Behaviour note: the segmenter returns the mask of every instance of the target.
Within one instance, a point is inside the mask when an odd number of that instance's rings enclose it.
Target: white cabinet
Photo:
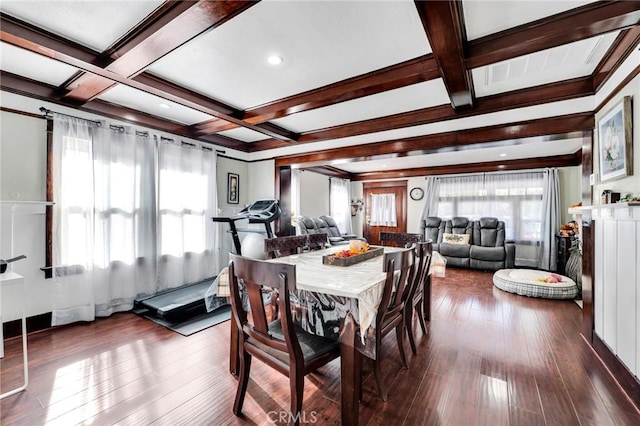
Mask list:
[[[2,332],[2,311],[3,299],[2,294],[8,291],[18,291],[22,293],[21,300],[25,301],[24,292],[24,280],[22,276],[17,274],[12,271],[7,271],[0,275],[0,356],[4,356],[4,342]],[[22,309],[21,325],[22,327],[22,340],[24,381],[23,385],[10,391],[4,393],[0,395],[0,399],[13,395],[26,389],[28,384],[28,367],[27,344],[27,335],[25,311],[25,308],[23,304]]]
[[[595,221],[594,244],[594,313],[595,333],[636,377],[640,377],[640,205],[615,205],[611,206],[593,206],[593,217]]]

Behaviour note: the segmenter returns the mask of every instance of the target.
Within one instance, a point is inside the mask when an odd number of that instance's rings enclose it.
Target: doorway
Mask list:
[[[363,237],[372,245],[380,245],[379,236],[380,232],[406,232],[407,212],[406,208],[407,202],[407,180],[399,181],[373,182],[365,182],[363,187],[365,218],[363,228]],[[373,202],[374,196],[384,197],[388,200],[394,200],[395,212],[395,223],[388,223],[376,222],[372,209],[376,203]],[[374,217],[374,221],[372,223],[372,217]]]

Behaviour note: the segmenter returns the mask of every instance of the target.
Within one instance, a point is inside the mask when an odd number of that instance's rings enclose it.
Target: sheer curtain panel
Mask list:
[[[95,307],[93,283],[93,214],[94,208],[93,179],[92,136],[96,127],[95,123],[58,114],[53,115],[54,126],[52,151],[54,196],[53,217],[53,254],[52,325],[60,325],[80,321],[92,321],[95,317]]]
[[[335,221],[340,231],[344,234],[350,234],[352,231],[351,221],[350,190],[350,181],[348,180],[335,178],[330,178],[330,215]]]
[[[210,218],[216,215],[217,207],[216,172],[216,153],[210,150],[162,139],[159,144],[158,155],[159,173],[158,188],[160,257],[159,258],[159,286],[161,290],[199,281],[214,276],[218,270],[217,259],[212,248],[217,247],[217,228]]]
[[[155,178],[155,154],[154,143],[147,137],[139,135],[129,128],[116,127],[95,129],[93,138],[95,215],[94,250],[94,271],[95,307],[97,316],[107,316],[115,312],[130,310],[137,295],[155,293],[157,288],[156,251]]]
[[[386,226],[393,227],[397,226],[397,218],[396,209],[395,194],[372,194],[371,213],[370,225],[375,226]]]
[[[54,292],[52,324],[59,325],[79,321],[91,321],[97,316],[107,316],[115,312],[130,310],[137,295],[156,292],[156,272],[155,223],[154,146],[149,140],[121,127],[111,128],[98,127],[95,123],[67,116],[56,114],[54,118],[53,158],[54,208],[53,222]]]

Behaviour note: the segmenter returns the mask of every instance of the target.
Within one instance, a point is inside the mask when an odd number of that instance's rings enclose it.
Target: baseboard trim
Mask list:
[[[595,353],[603,365],[608,371],[640,413],[640,382],[628,369],[620,360],[595,333],[592,333],[592,342],[589,342],[584,335],[583,338],[585,342]]]
[[[51,328],[52,312],[41,314],[26,318],[27,328],[27,333],[30,333],[46,329]],[[4,339],[20,336],[22,332],[21,318],[17,320],[9,321],[3,324],[3,335]]]

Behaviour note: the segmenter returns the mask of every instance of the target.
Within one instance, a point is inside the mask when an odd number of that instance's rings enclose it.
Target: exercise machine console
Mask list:
[[[271,223],[280,217],[281,211],[278,201],[274,199],[259,199],[244,208],[238,214],[232,217],[212,217],[212,222],[223,222],[229,224],[234,246],[236,253],[241,255],[241,243],[238,235],[238,231],[235,222],[241,220],[248,220],[249,223],[260,223],[264,224],[268,238],[273,238],[273,233]]]

